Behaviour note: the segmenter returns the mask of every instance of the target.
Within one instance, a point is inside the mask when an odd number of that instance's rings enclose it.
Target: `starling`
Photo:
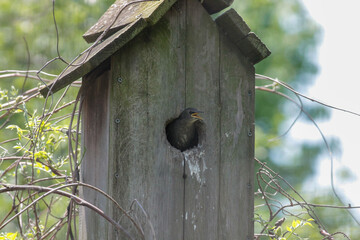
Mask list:
[[[171,122],[166,126],[166,132],[167,138],[170,144],[174,147],[182,151],[195,147],[198,143],[198,134],[197,127],[195,123],[199,120],[203,119],[197,114],[202,113],[194,108],[186,108],[180,115],[180,116]]]

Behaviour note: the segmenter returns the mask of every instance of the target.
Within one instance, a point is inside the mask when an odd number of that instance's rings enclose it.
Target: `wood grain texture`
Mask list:
[[[217,239],[219,194],[219,183],[220,135],[219,115],[220,111],[219,100],[219,33],[215,23],[198,1],[191,0],[187,0],[186,58],[186,103],[187,107],[194,107],[204,112],[203,114],[205,125],[205,138],[198,149],[184,153],[186,166],[185,170],[188,177],[185,181],[185,214],[184,239],[210,240]]]
[[[229,37],[232,41],[236,43],[236,42],[241,40],[246,37],[246,35],[250,32],[250,28],[242,18],[235,10],[231,8],[217,18],[216,17],[216,22],[219,26],[223,33],[224,34]]]
[[[222,34],[220,37],[220,81],[221,121],[221,152],[220,175],[219,234],[219,239],[240,239],[244,240],[253,238],[254,197],[253,191],[254,173],[254,105],[255,97],[254,92],[255,74],[254,67],[229,39]]]
[[[255,33],[251,32],[241,41],[236,45],[238,46],[245,56],[247,56],[250,61],[254,64],[255,64],[261,61],[270,55],[271,53],[269,49],[266,46]]]
[[[257,37],[255,33],[251,32],[249,27],[237,12],[233,9],[229,9],[224,13],[217,18],[216,21],[223,33],[225,35],[231,40],[250,61],[251,63],[255,64],[268,57],[271,53],[264,43]]]
[[[127,25],[137,21],[137,19],[142,18],[151,25],[156,23],[169,9],[177,0],[155,0],[139,2],[138,0],[117,0],[102,16],[95,25],[92,26],[83,36],[83,37],[88,43],[95,42],[98,37],[114,22],[110,29],[104,37],[106,38],[122,28]],[[120,15],[118,14],[122,11]],[[115,17],[116,19],[114,23]]]
[[[99,188],[106,192],[108,189],[108,174],[109,156],[108,152],[109,144],[109,91],[109,71],[105,71],[102,75],[92,79],[85,78],[83,82],[83,89],[86,95],[83,95],[82,126],[82,146],[83,160],[81,164],[81,181]],[[80,239],[103,239],[107,229],[107,222],[93,211],[88,209],[80,208],[80,226],[79,235]],[[107,199],[103,196],[95,191],[88,188],[80,188],[80,196],[96,206],[109,215]]]
[[[132,214],[138,218],[141,225],[144,229],[146,239],[183,239],[183,162],[182,155],[167,142],[165,132],[165,123],[184,107],[185,76],[184,69],[184,38],[182,34],[185,22],[183,8],[180,3],[176,8],[172,8],[154,27],[150,27],[136,38],[112,58],[113,73],[112,77],[110,141],[114,143],[111,147],[110,154],[113,161],[110,167],[111,183],[110,193],[119,201],[120,205],[129,208],[133,200],[137,199],[150,218],[145,217],[139,206],[135,206]],[[111,231],[108,239],[124,239],[122,235]],[[114,217],[120,217],[119,212],[114,209]],[[122,80],[121,85],[116,81],[120,76]],[[119,119],[119,123],[115,123],[115,119]],[[129,223],[121,222],[129,227]],[[131,233],[136,234],[133,228]]]

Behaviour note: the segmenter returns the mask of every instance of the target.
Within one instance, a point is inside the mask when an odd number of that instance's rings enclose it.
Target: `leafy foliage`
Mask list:
[[[310,218],[302,220],[296,219],[291,220],[293,221],[288,221],[284,218],[279,219],[278,221],[273,224],[271,224],[262,219],[260,215],[255,216],[255,221],[259,223],[264,227],[266,227],[267,233],[262,235],[258,235],[257,237],[261,236],[266,237],[271,240],[290,240],[295,239],[302,240],[309,239],[309,228],[314,229],[315,228],[312,223],[315,219]],[[320,233],[312,237],[315,238],[321,238]]]

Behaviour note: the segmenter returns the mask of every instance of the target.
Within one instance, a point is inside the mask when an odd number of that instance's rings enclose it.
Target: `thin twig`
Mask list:
[[[281,96],[294,103],[308,118],[314,125],[317,129],[321,136],[329,154],[330,159],[331,163],[331,187],[334,194],[337,199],[343,204],[344,204],[343,200],[337,192],[335,187],[334,178],[334,161],[332,152],[330,147],[325,136],[316,122],[307,111],[305,111],[301,105],[290,97],[283,93],[273,89],[263,88],[258,86],[257,89],[260,90],[269,92],[274,93]],[[355,222],[360,226],[360,223],[353,214],[349,210],[348,212]],[[280,85],[288,87],[285,87],[297,95],[299,94],[298,93],[286,84],[283,83]],[[358,114],[348,111],[344,109],[340,109],[331,106],[331,109],[332,108],[353,114],[358,115]],[[315,100],[314,101],[324,105],[324,104]],[[281,82],[278,80],[275,81],[280,84]],[[303,97],[303,96],[304,95],[300,94],[298,95]],[[270,77],[269,80],[274,81]],[[305,98],[309,99],[311,98],[307,97]]]
[[[6,192],[16,191],[29,190],[40,192],[46,192],[41,196],[34,200],[17,214],[13,216],[7,221],[0,226],[0,229],[4,228],[10,222],[19,215],[21,214],[29,208],[36,204],[38,201],[51,194],[58,194],[66,197],[73,200],[78,205],[84,206],[94,211],[100,215],[108,221],[114,226],[127,235],[130,239],[134,239],[123,227],[114,220],[105,214],[103,211],[92,204],[79,197],[67,192],[60,190],[60,189],[73,186],[78,185],[78,183],[72,183],[63,185],[56,188],[52,188],[30,185],[16,185],[2,184],[3,188],[0,188],[0,194]]]
[[[297,95],[307,99],[311,101],[336,110],[341,111],[352,114],[353,115],[360,116],[360,113],[358,113],[342,108],[331,105],[316,99],[312,97],[309,97],[297,91],[287,84],[275,78],[275,79],[270,77],[258,74],[255,74],[255,78],[258,79],[268,80],[273,81],[284,87]]]

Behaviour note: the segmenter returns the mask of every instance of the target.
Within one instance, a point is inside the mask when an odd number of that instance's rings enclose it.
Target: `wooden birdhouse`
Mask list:
[[[85,53],[60,75],[56,81],[40,91],[45,95],[51,90],[51,94],[68,85],[79,78],[83,78],[82,95],[82,143],[83,149],[80,178],[84,182],[95,186],[112,196],[127,213],[123,213],[114,203],[98,192],[84,187],[81,193],[83,198],[94,204],[123,227],[124,231],[119,230],[91,210],[80,209],[80,239],[130,239],[129,234],[134,239],[181,240],[253,239],[254,175],[253,167],[254,141],[254,65],[271,53],[232,8],[213,20],[210,14],[217,12],[231,4],[231,0],[207,0],[200,2],[196,0],[165,0],[153,1],[117,0],[104,14],[83,36],[88,43],[96,43],[90,52]],[[175,119],[187,106],[203,111],[198,143],[194,148],[182,152],[168,143],[165,129],[168,123]]]

